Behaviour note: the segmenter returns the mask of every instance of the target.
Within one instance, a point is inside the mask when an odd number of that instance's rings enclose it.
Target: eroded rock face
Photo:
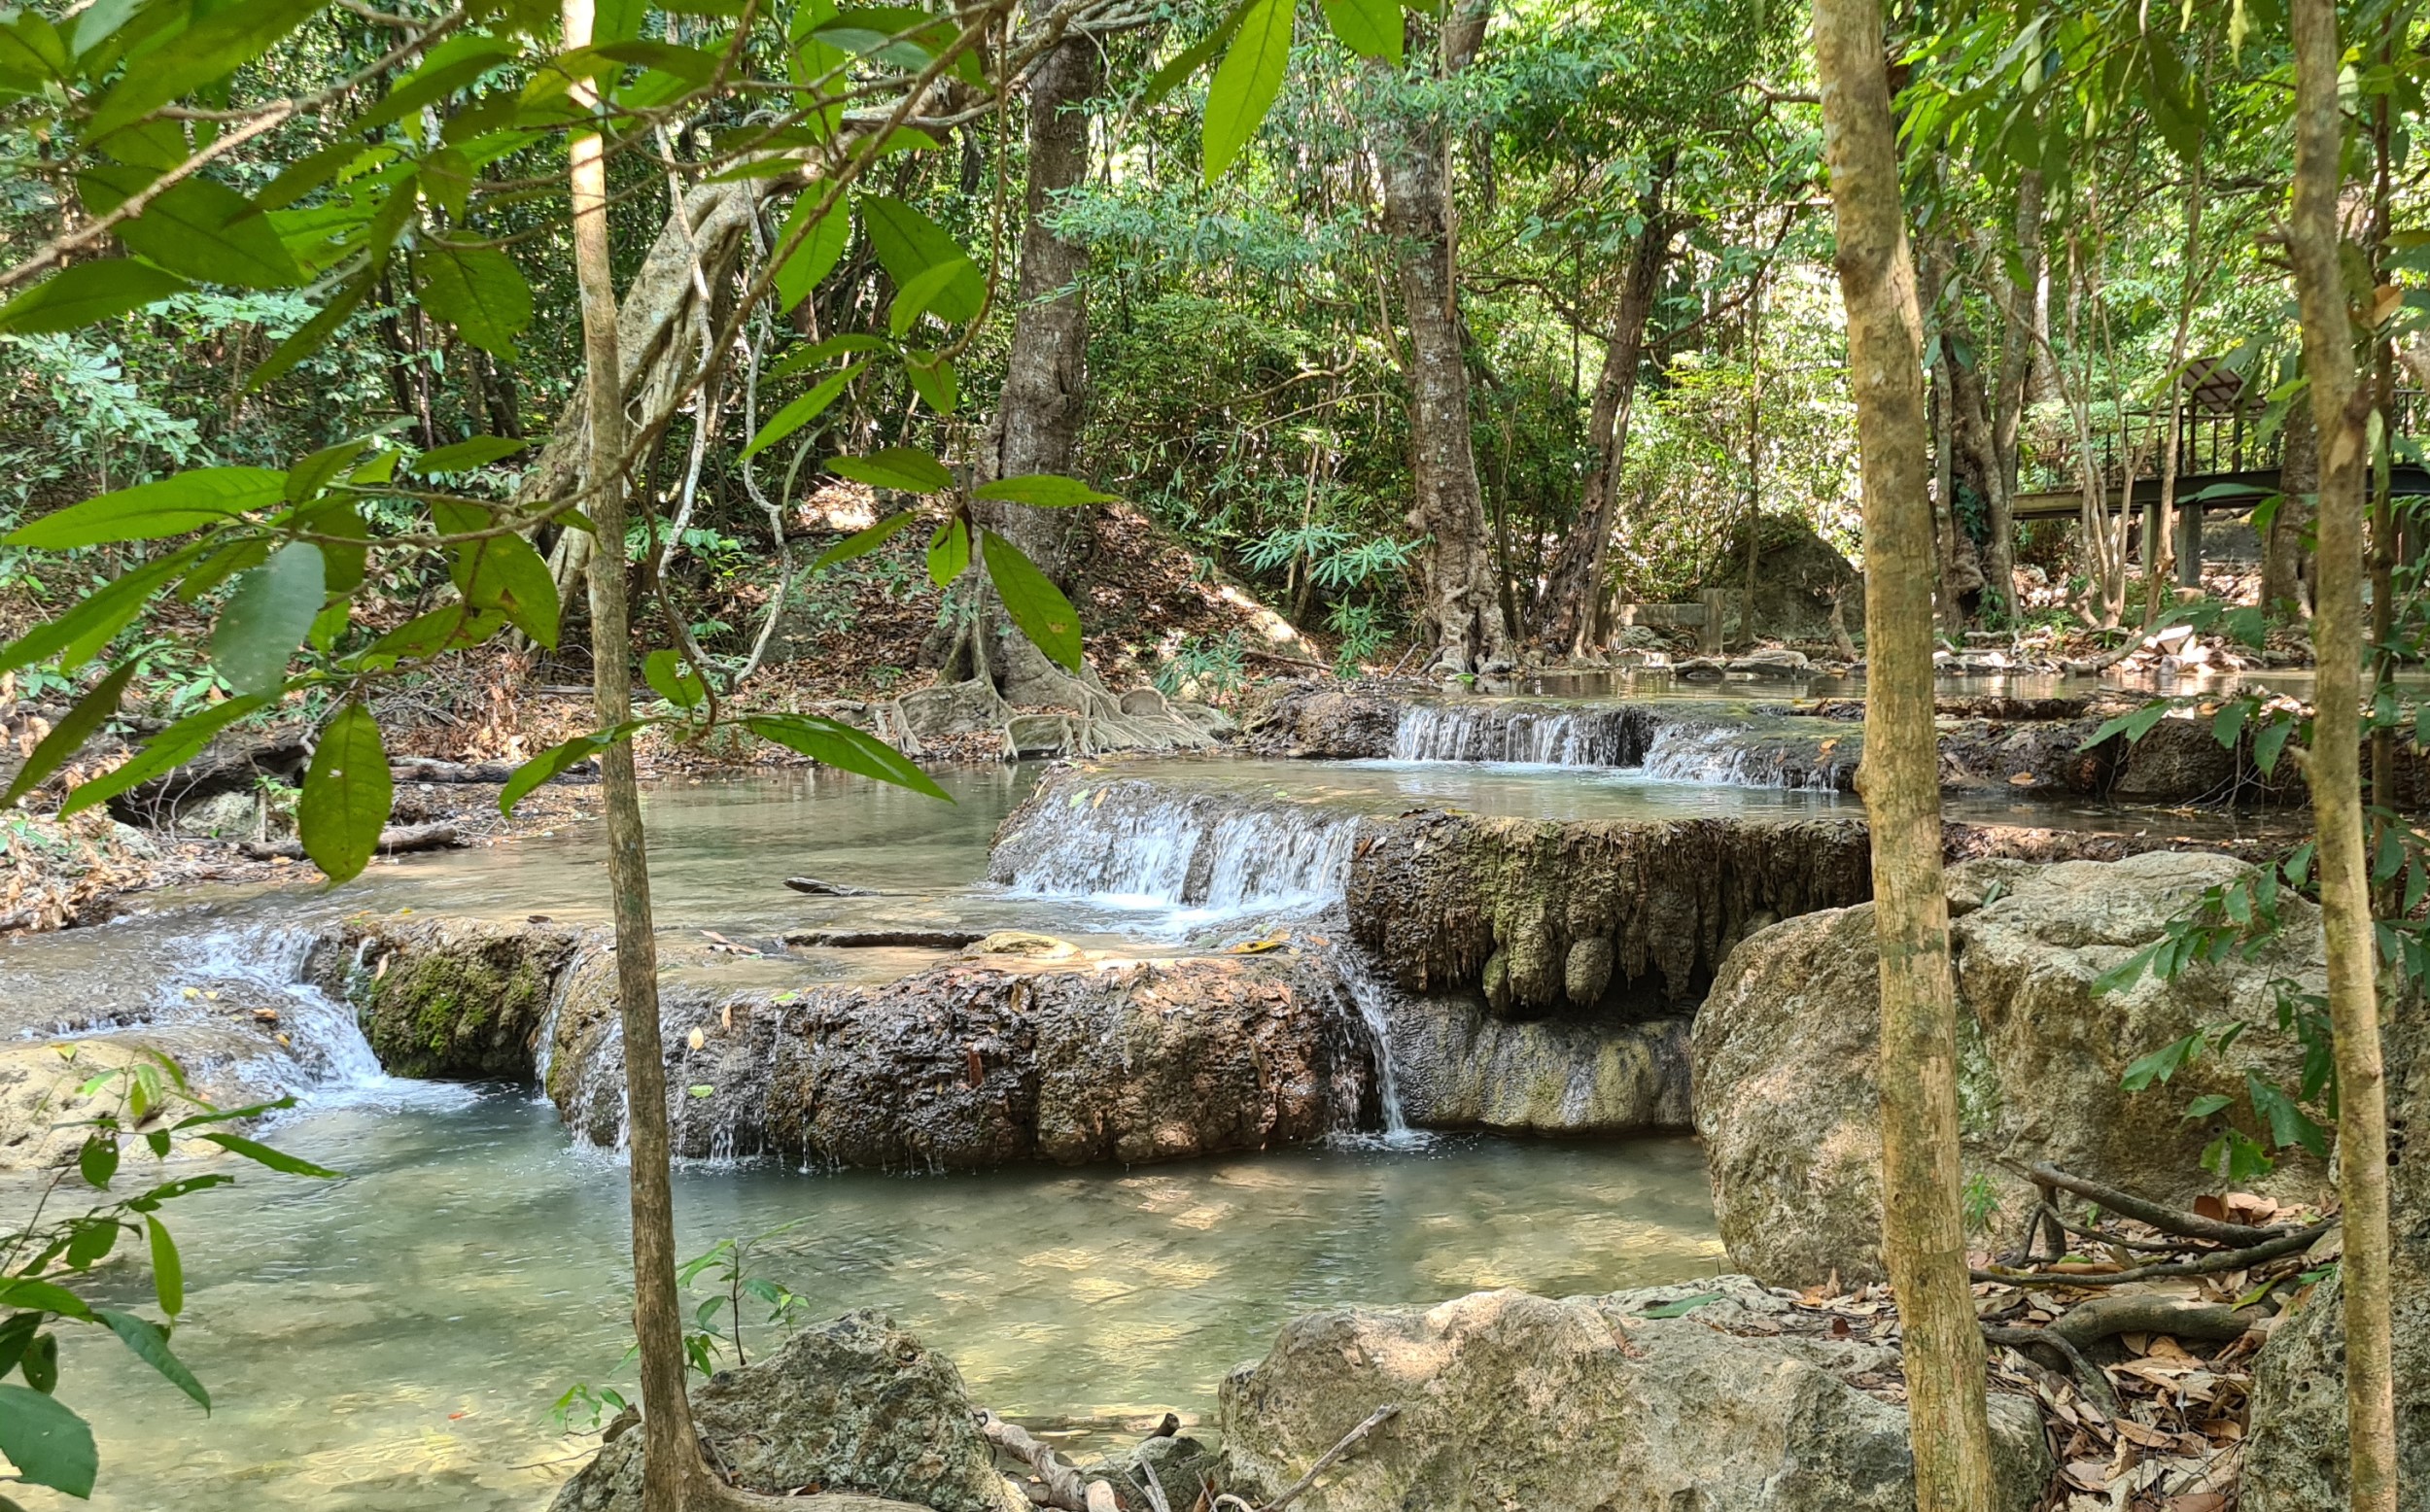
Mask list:
[[[220,1108],[241,1108],[279,1097],[309,1076],[269,1028],[218,1017],[161,1024],[89,1037],[73,1036],[0,1043],[0,1171],[52,1169],[73,1164],[89,1128],[78,1125],[100,1115],[121,1112],[125,1085],[116,1080],[84,1096],[79,1086],[104,1072],[136,1065],[156,1065],[156,1053],[175,1060],[187,1077],[193,1095]],[[222,1125],[240,1132],[247,1124]]]
[[[2418,1000],[2382,1004],[2391,1140],[2392,1314],[2400,1512],[2430,1512],[2430,1028],[2421,1023]],[[2310,1512],[2348,1504],[2342,1277],[2332,1276],[2275,1328],[2256,1364],[2241,1505],[2248,1512]]]
[[[1388,1014],[1398,1091],[1410,1123],[1429,1128],[1474,1128],[1553,1134],[1617,1134],[1687,1127],[1691,1118],[1686,1019],[1665,1018],[1627,1024],[1593,1024],[1567,1020],[1507,1021],[1492,1017],[1473,995],[1400,999]]]
[[[2151,852],[2112,863],[1976,861],[1951,868],[1952,945],[1961,1014],[1961,1113],[1971,1167],[1987,1174],[2038,1159],[2135,1191],[2181,1204],[2212,1185],[2198,1161],[2220,1117],[2249,1118],[2242,1100],[2209,1121],[2183,1118],[2186,1102],[2206,1092],[2240,1093],[2244,1070],[2291,1080],[2298,1056],[2289,1039],[2259,1031],[2180,1070],[2169,1087],[2130,1094],[2118,1082],[2129,1061],[2235,1013],[2270,1017],[2274,978],[2317,992],[2322,982],[2317,913],[2298,898],[2281,899],[2285,935],[2245,960],[2193,968],[2171,982],[2146,977],[2129,990],[2095,995],[2094,979],[2152,942],[2207,889],[2248,873],[2242,863],[2216,855]],[[1776,1286],[1879,1279],[1878,985],[1871,905],[1794,918],[1750,937],[1730,957],[1697,1017],[1692,1038],[1696,1116],[1715,1187],[1717,1220],[1734,1264]],[[2317,1162],[2284,1159],[2274,1189],[2312,1197],[2324,1185]]]
[[[1385,963],[1406,989],[1434,993],[1479,985],[1498,1016],[1537,1016],[1558,1006],[1622,1014],[1673,1014],[1693,1004],[1736,942],[1779,917],[1860,901],[1870,890],[1867,840],[1860,820],[1756,823],[1718,819],[1538,821],[1427,813],[1370,829],[1351,864],[1346,900],[1354,938]]]
[[[1402,1409],[1301,1503],[1312,1512],[1912,1512],[1914,1494],[1904,1408],[1868,1392],[1897,1379],[1897,1353],[1890,1345],[1830,1337],[1825,1321],[1798,1316],[1785,1298],[1739,1277],[1556,1301],[1511,1290],[1477,1293],[1431,1308],[1337,1308],[1304,1316],[1286,1325],[1265,1360],[1236,1370],[1222,1385],[1219,1409],[1232,1492],[1258,1501],[1279,1493],[1376,1407],[1392,1402]],[[2050,1470],[2037,1409],[2020,1398],[1992,1397],[1998,1512],[2020,1512],[2036,1505]],[[1647,1309],[1691,1297],[1713,1298],[1677,1318],[1648,1318]]]
[[[385,1071],[402,1077],[532,1082],[537,1047],[556,984],[584,942],[583,932],[567,926],[403,916],[352,921],[330,949],[316,953],[316,972],[333,997],[342,991],[357,1003],[364,1035]],[[603,933],[593,944],[603,950],[609,944]],[[330,970],[339,960],[349,964],[341,973]]]
[[[879,1313],[863,1311],[798,1332],[775,1355],[745,1368],[722,1371],[691,1392],[696,1426],[739,1486],[778,1495],[813,1487],[896,1498],[942,1512],[1020,1512],[1028,1504],[992,1469],[992,1459],[956,1367]],[[622,1433],[560,1490],[550,1512],[640,1512],[642,1431]]]
[[[1305,1141],[1374,1117],[1372,1051],[1332,975],[1288,951],[1273,955],[1119,963],[978,961],[943,966],[899,980],[667,1002],[664,1017],[676,1151],[690,1157],[775,1152],[799,1163],[912,1170],[979,1169],[1022,1160],[1146,1162]],[[569,993],[558,1016],[549,1089],[569,1122],[594,1143],[614,1143],[623,1118],[621,1043],[607,994]]]

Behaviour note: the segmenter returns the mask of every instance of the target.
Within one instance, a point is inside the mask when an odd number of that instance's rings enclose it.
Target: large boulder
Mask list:
[[[1863,630],[1864,599],[1860,576],[1845,556],[1806,527],[1776,519],[1765,524],[1755,566],[1753,636],[1815,643],[1833,641],[1832,608],[1837,603],[1842,629],[1852,634]],[[1744,540],[1732,545],[1727,561],[1742,567],[1746,561]],[[1740,618],[1739,595],[1731,596],[1732,625]]]
[[[2225,1119],[2259,1137],[2241,1094],[2245,1071],[2291,1081],[2299,1051],[2274,1030],[2243,1035],[2230,1051],[2187,1063],[2168,1086],[2130,1094],[2120,1081],[2130,1061],[2232,1015],[2269,1019],[2278,979],[2317,992],[2323,980],[2317,911],[2299,898],[2281,895],[2282,933],[2238,959],[2193,966],[2170,981],[2147,974],[2128,989],[2096,994],[2093,983],[2106,971],[2162,938],[2168,923],[2251,869],[2225,856],[2154,851],[2114,862],[1981,860],[1951,868],[1952,952],[1960,1005],[1961,1117],[1972,1170],[1991,1179],[2036,1159],[2162,1200],[2184,1203],[2213,1186],[2199,1158]],[[1721,1235],[1735,1265],[1778,1286],[1879,1279],[1878,987],[1871,904],[1797,917],[1749,937],[1724,965],[1692,1031],[1696,1124],[1705,1142]],[[2272,1189],[2308,1198],[2323,1187],[2319,1164],[2298,1154],[2283,1160]],[[2192,1097],[2214,1093],[2237,1097],[2228,1110],[2197,1121],[2182,1116]]]
[[[584,941],[583,932],[567,926],[402,915],[356,918],[315,957],[313,971],[332,995],[343,990],[358,1006],[363,1030],[384,1070],[401,1077],[523,1082],[534,1081],[536,1050],[559,980]]]
[[[992,1456],[955,1365],[880,1314],[863,1311],[798,1332],[776,1354],[746,1367],[720,1372],[692,1392],[694,1425],[737,1486],[781,1496],[811,1487],[888,1497],[944,1512],[1022,1512],[1028,1504],[992,1467]],[[559,1491],[550,1512],[640,1512],[643,1432],[622,1432]]]
[[[1475,1128],[1545,1134],[1603,1135],[1684,1128],[1691,1121],[1687,1021],[1678,1017],[1608,1026],[1555,1018],[1513,1023],[1491,1016],[1474,995],[1397,998],[1385,1012],[1397,1087],[1406,1120],[1426,1128]]]
[[[2342,1277],[2333,1274],[2274,1328],[2256,1365],[2241,1505],[2245,1512],[2311,1512],[2347,1505],[2347,1437]],[[2391,1129],[2392,1313],[2399,1461],[2399,1512],[2430,1512],[2430,1143],[2420,1143],[2421,1131],[2430,1131],[2430,1027],[2420,1022],[2421,1003],[2411,998],[2381,1006],[2387,1021],[2387,1099]]]
[[[1912,1512],[1912,1465],[1895,1346],[1860,1336],[1833,1337],[1831,1321],[1736,1275],[1698,1283],[1558,1300],[1509,1290],[1476,1293],[1434,1307],[1326,1309],[1287,1323],[1266,1359],[1227,1377],[1218,1401],[1232,1493],[1258,1503],[1277,1494],[1379,1406],[1401,1409],[1300,1504],[1314,1512]],[[2021,1512],[2037,1505],[2050,1472],[2038,1410],[2031,1402],[1996,1392],[1992,1399],[1997,1482],[1993,1512]]]

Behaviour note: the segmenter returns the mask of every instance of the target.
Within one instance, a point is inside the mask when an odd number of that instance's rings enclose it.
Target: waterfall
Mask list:
[[[1389,1029],[1388,1008],[1391,1002],[1391,986],[1372,971],[1357,947],[1345,945],[1332,956],[1371,1041],[1379,1109],[1383,1126],[1379,1141],[1389,1148],[1407,1148],[1428,1143],[1432,1136],[1409,1127],[1400,1093]]]
[[[1702,783],[1782,788],[1788,790],[1836,792],[1844,786],[1842,769],[1824,753],[1797,743],[1767,739],[1748,730],[1724,726],[1671,725],[1659,730],[1642,761],[1647,776]]]
[[[1404,707],[1395,731],[1392,760],[1415,762],[1485,762],[1540,765],[1615,767],[1642,762],[1651,722],[1644,710],[1625,705],[1596,709],[1561,709],[1485,704],[1467,706],[1420,704]]]
[[[1358,824],[1356,818],[1284,805],[1243,807],[1228,795],[1177,793],[1127,782],[1071,803],[1041,805],[996,850],[994,877],[1025,895],[1083,898],[1112,907],[1185,910],[1203,916],[1309,910],[1342,898]]]

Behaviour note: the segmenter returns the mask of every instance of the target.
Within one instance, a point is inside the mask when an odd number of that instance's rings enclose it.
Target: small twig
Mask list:
[[[1338,1441],[1335,1446],[1319,1459],[1298,1482],[1254,1512],[1278,1512],[1311,1489],[1320,1475],[1400,1411],[1399,1404],[1387,1404],[1378,1408]]]

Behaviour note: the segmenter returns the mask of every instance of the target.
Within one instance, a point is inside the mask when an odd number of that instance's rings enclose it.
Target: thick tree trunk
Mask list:
[[[1061,193],[1086,184],[1090,163],[1090,119],[1085,106],[1101,89],[1101,59],[1095,40],[1073,36],[1041,58],[1027,85],[1027,172],[1014,328],[1004,386],[982,465],[989,478],[1069,472],[1077,453],[1086,404],[1087,302],[1081,286],[1090,258],[1086,245],[1060,237],[1048,223]],[[1014,543],[1067,593],[1086,568],[1092,535],[1089,511],[1008,505],[987,506],[983,522]]]
[[[1880,979],[1886,1259],[1899,1304],[1919,1512],[1974,1512],[1993,1503],[1983,1346],[1969,1288],[1961,1203],[1956,1021],[1941,859],[1938,760],[1933,727],[1931,578],[1933,557],[1919,317],[1886,70],[1882,8],[1872,0],[1816,0],[1814,31],[1858,428],[1866,550],[1868,693],[1859,784],[1870,817]]]
[[[1618,485],[1645,340],[1674,230],[1661,206],[1667,174],[1659,174],[1637,206],[1644,223],[1635,244],[1614,313],[1613,334],[1590,404],[1587,438],[1592,460],[1583,487],[1577,523],[1556,553],[1537,605],[1534,640],[1547,654],[1581,654],[1601,644],[1610,543],[1617,519]]]
[[[1439,667],[1463,673],[1510,657],[1512,636],[1504,618],[1471,434],[1469,379],[1459,313],[1450,178],[1444,132],[1439,123],[1388,115],[1378,122],[1375,147],[1383,196],[1382,227],[1391,240],[1408,334],[1413,503],[1408,523],[1430,538],[1423,560],[1428,613],[1439,636]],[[1446,75],[1463,69],[1481,41],[1486,6],[1472,0],[1447,19],[1440,63]]]
[[[645,1440],[643,1512],[681,1512],[710,1478],[698,1449],[687,1398],[674,1245],[668,1122],[646,857],[631,743],[619,740],[604,749],[601,761],[629,1119],[629,1177],[637,1334]],[[630,718],[630,630],[624,566],[627,508],[624,480],[610,471],[628,444],[616,301],[611,278],[603,138],[595,132],[573,136],[569,147],[575,264],[580,292],[589,424],[581,469],[594,489],[586,507],[610,569],[588,573],[597,727],[610,729]],[[563,0],[564,37],[569,49],[585,46],[593,33],[593,0]],[[588,85],[576,85],[573,98],[586,107],[594,103]]]
[[[2318,440],[2314,642],[2317,663],[2314,733],[2305,760],[2318,832],[2322,907],[2340,1108],[2338,1160],[2343,1225],[2345,1391],[2349,1438],[2348,1505],[2356,1512],[2394,1512],[2398,1504],[2390,1320],[2388,1152],[2377,981],[2358,757],[2363,652],[2363,483],[2369,396],[2358,382],[2343,269],[2340,220],[2344,124],[2338,89],[2343,53],[2334,0],[2291,0],[2290,23],[2296,62],[2295,166],[2286,238],[2298,294],[2304,357]]]
[[[2287,412],[2282,430],[2279,501],[2264,537],[2260,603],[2272,617],[2299,621],[2309,615],[2309,586],[2306,579],[2303,538],[2311,526],[2311,499],[2319,481],[2320,434],[2311,406],[2298,405]]]

